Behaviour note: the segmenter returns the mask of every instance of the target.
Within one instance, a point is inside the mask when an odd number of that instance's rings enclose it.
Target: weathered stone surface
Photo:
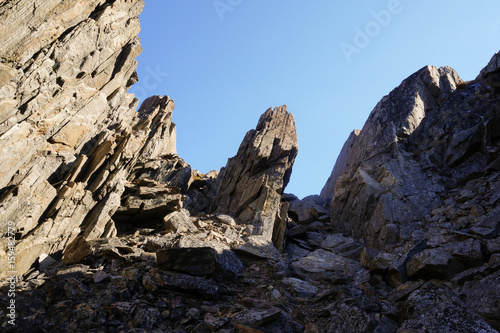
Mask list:
[[[275,259],[279,258],[280,254],[276,248],[270,243],[266,240],[256,236],[250,238],[248,242],[241,244],[233,246],[233,250],[237,252],[252,256],[264,259]]]
[[[136,64],[135,58],[141,51],[137,35],[140,30],[138,16],[144,5],[142,0],[126,1],[120,0],[112,3],[103,1],[68,2],[50,1],[35,4],[25,1],[0,6],[2,17],[0,28],[2,38],[0,97],[2,101],[0,120],[0,153],[3,167],[0,173],[0,215],[3,220],[13,220],[23,233],[18,245],[18,273],[24,273],[42,252],[50,254],[63,249],[81,230],[90,238],[113,235],[114,226],[109,217],[118,206],[122,189],[120,183],[127,173],[118,167],[129,158],[123,154],[131,133],[127,125],[133,122],[137,100],[125,91],[134,83]],[[138,142],[145,141],[147,137],[139,138]]]
[[[408,262],[407,267],[408,276],[415,278],[424,278],[429,279],[434,278],[438,278],[442,279],[451,278],[454,272],[450,272],[449,267],[448,268],[451,259],[451,255],[444,251],[437,249],[427,249],[416,255]]]
[[[298,297],[304,297],[308,298],[313,297],[317,294],[318,290],[315,286],[305,281],[295,278],[285,278],[284,280],[283,278],[283,283],[291,288],[293,294]]]
[[[330,309],[331,313],[328,320],[327,327],[327,333],[346,332],[357,332],[364,333],[373,332],[377,326],[377,321],[367,313],[361,309],[353,305],[348,305],[342,302],[336,301],[338,302],[333,303]]]
[[[278,318],[282,311],[278,308],[273,307],[269,309],[260,309],[262,310],[254,309],[249,309],[245,310],[234,317],[233,320],[236,323],[247,325],[255,326],[259,327]]]
[[[405,80],[376,106],[341,164],[349,165],[337,180],[330,212],[332,224],[341,231],[348,232],[356,238],[364,238],[368,246],[384,249],[409,239],[412,232],[421,228],[421,222],[434,208],[443,203],[442,198],[459,183],[487,169],[488,159],[482,151],[495,151],[489,160],[497,158],[498,150],[494,148],[499,134],[495,125],[499,120],[498,108],[499,96],[486,90],[492,84],[481,75],[473,83],[462,84],[456,72],[448,67],[437,68],[428,65]],[[458,91],[457,84],[463,85]],[[491,65],[493,73],[495,67]]]
[[[321,248],[344,256],[356,260],[360,260],[360,255],[363,248],[363,245],[351,238],[346,237],[341,234],[331,234],[326,237],[320,244]]]
[[[321,196],[308,196],[301,200],[293,195],[283,195],[298,148],[294,119],[283,107],[264,112],[255,130],[249,131],[238,152],[221,172],[200,173],[176,154],[176,126],[172,123],[173,101],[167,96],[152,96],[137,109],[137,100],[125,91],[137,80],[135,57],[140,53],[138,16],[144,4],[142,0],[26,1],[0,1],[0,139],[0,222],[16,222],[16,271],[21,274],[16,283],[16,331],[203,332],[399,332],[429,331],[488,332],[499,328],[500,158],[500,61],[497,53],[475,81],[462,82],[451,68],[424,67],[379,102],[361,132],[355,130],[346,143]],[[0,309],[8,309],[12,282],[0,283]],[[5,264],[9,247],[5,236],[0,247],[0,279],[7,271]]]
[[[465,301],[468,306],[482,316],[491,326],[497,330],[500,330],[500,305],[498,301],[500,298],[500,271],[498,271],[481,280],[476,282],[470,282],[465,285],[461,292],[465,297]]]
[[[330,272],[336,274],[340,277],[347,279],[354,279],[358,273],[363,270],[361,264],[355,261],[322,249],[320,249],[313,252],[299,260],[292,263],[292,268],[297,275],[302,278],[308,278],[319,279],[321,278],[321,274]]]
[[[462,301],[454,294],[448,290],[430,285],[427,287],[413,292],[403,306],[400,330],[402,332],[413,330],[439,333],[437,332],[496,332],[483,318],[468,309]]]
[[[174,248],[162,250],[157,253],[157,266],[162,269],[178,271],[194,275],[207,275],[215,273],[216,265],[216,256],[217,252],[213,249],[208,247],[201,247],[199,248],[182,248],[178,249]]]
[[[90,245],[83,236],[78,236],[67,246],[65,250],[63,255],[63,259],[64,263],[69,264],[77,263],[93,253]]]
[[[217,192],[214,208],[216,212],[230,214],[242,222],[253,226],[253,234],[271,242],[278,214],[281,210],[281,196],[289,181],[292,170],[292,166],[298,151],[296,129],[293,115],[286,110],[286,106],[268,110],[260,118],[256,128],[248,132],[239,148],[237,155],[229,160],[226,167],[222,169],[217,179],[216,193]]]
[[[180,290],[194,293],[209,298],[218,296],[218,288],[216,284],[212,281],[205,278],[170,272],[165,271],[161,270],[155,270],[150,273],[153,277],[156,282],[161,288],[172,289],[176,289]]]
[[[157,252],[157,264],[159,268],[177,271],[199,276],[208,275],[212,275],[223,278],[233,278],[239,275],[243,269],[243,265],[236,255],[230,251],[226,250],[218,251],[210,247],[198,247],[188,248],[185,247],[181,248],[175,248],[165,249]]]
[[[180,211],[176,211],[164,217],[164,221],[165,229],[171,231],[179,233],[188,232],[196,232],[198,229],[191,220],[188,210],[182,209]]]
[[[349,153],[353,146],[361,131],[362,130],[357,129],[352,131],[343,146],[338,156],[333,169],[325,185],[321,191],[320,196],[323,200],[327,201],[331,201],[334,195],[334,190],[337,180],[349,167],[350,160],[348,160]]]
[[[328,210],[323,208],[324,200],[318,196],[313,195],[306,197],[301,200],[293,200],[288,202],[289,206],[288,211],[288,215],[295,221],[299,223],[309,223],[321,217],[329,214]]]

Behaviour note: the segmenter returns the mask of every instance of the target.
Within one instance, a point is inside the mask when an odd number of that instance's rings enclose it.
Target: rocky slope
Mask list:
[[[137,80],[135,58],[140,51],[138,15],[144,5],[142,0],[23,1],[0,1],[0,64],[0,153],[3,163],[0,172],[0,220],[1,224],[0,273],[2,280],[16,270],[15,296],[10,295],[11,283],[1,285],[0,310],[3,331],[113,332],[494,332],[500,329],[500,227],[498,203],[500,199],[500,56],[496,54],[474,82],[463,82],[452,68],[425,67],[408,78],[376,106],[362,130],[355,130],[347,140],[322,194],[301,199],[284,193],[298,149],[294,119],[285,106],[267,110],[245,136],[236,155],[218,172],[200,173],[176,154],[176,129],[171,120],[175,103],[167,96],[151,96],[137,109],[137,100],[125,91]],[[12,298],[15,302],[15,325],[8,323]],[[15,225],[15,246],[9,245],[10,228]],[[8,259],[15,251],[15,267]]]

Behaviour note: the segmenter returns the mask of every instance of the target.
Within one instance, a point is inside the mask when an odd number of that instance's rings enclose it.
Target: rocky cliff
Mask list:
[[[286,225],[288,206],[287,202],[281,203],[281,197],[291,175],[293,163],[298,152],[298,143],[295,122],[292,114],[288,113],[285,106],[267,110],[261,117],[255,130],[248,131],[238,151],[237,155],[229,160],[225,168],[221,170],[216,187],[216,197],[214,205],[216,211],[233,215],[242,222],[250,225],[252,234],[261,237],[263,241],[272,241],[280,250],[283,248]]]
[[[135,57],[140,53],[138,16],[144,4],[142,0],[30,1],[0,1],[0,158],[0,217],[2,240],[0,251],[0,277],[10,279],[0,286],[0,312],[4,331],[121,332],[491,332],[500,329],[500,243],[500,161],[500,57],[497,53],[474,81],[464,83],[452,68],[424,67],[404,81],[375,107],[362,130],[355,130],[346,142],[322,193],[301,199],[284,192],[299,148],[294,119],[285,106],[268,109],[244,138],[235,156],[219,171],[201,174],[176,154],[176,128],[172,121],[174,102],[167,96],[152,96],[141,104],[126,90],[137,81]]]
[[[60,250],[86,226],[86,234],[95,237],[114,235],[114,227],[107,217],[117,208],[123,188],[122,180],[126,174],[124,166],[132,154],[125,147],[127,142],[147,139],[147,134],[138,139],[132,128],[137,100],[125,91],[136,81],[136,57],[141,50],[137,35],[140,29],[138,15],[144,6],[142,1],[19,1],[3,3],[1,7],[1,63],[0,154],[2,161],[0,176],[1,199],[0,221],[15,221],[18,232],[16,264],[19,275],[25,273],[41,253],[53,253]],[[0,257],[4,263],[6,256],[3,248]]]

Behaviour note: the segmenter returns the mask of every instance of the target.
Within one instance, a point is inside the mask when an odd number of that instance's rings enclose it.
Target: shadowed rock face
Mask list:
[[[216,190],[217,194],[214,205],[215,211],[232,215],[242,222],[253,226],[253,234],[260,236],[269,241],[273,238],[273,230],[282,228],[284,231],[283,222],[278,222],[277,218],[281,210],[281,196],[290,178],[294,161],[298,151],[297,134],[293,115],[286,110],[286,105],[273,109],[268,109],[260,118],[256,128],[248,132],[240,146],[236,156],[228,160],[226,167],[222,169],[218,177]],[[282,239],[283,235],[278,237]]]
[[[477,80],[464,85],[455,71],[448,67],[437,68],[430,66],[425,67],[411,76],[378,103],[345,158],[334,167],[348,166],[336,181],[331,206],[331,219],[333,226],[358,238],[364,238],[368,245],[383,249],[408,239],[413,231],[421,228],[423,219],[436,207],[441,204],[446,193],[487,167],[496,157],[483,152],[499,150],[495,146],[498,140],[499,98],[492,83],[498,70],[493,64],[488,75],[485,68]],[[496,64],[497,54],[492,62]],[[332,185],[328,183],[324,191]]]

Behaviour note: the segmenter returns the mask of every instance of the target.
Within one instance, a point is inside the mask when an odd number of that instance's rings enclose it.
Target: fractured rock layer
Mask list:
[[[108,216],[118,204],[123,187],[122,180],[126,172],[121,165],[131,157],[125,147],[131,136],[129,125],[134,117],[137,100],[125,91],[136,81],[136,56],[142,51],[137,35],[140,30],[138,16],[144,5],[142,0],[101,1],[21,1],[2,5],[1,10],[0,36],[2,47],[0,54],[0,154],[3,158],[0,173],[0,221],[15,221],[21,239],[17,247],[16,261],[18,273],[25,272],[41,252],[52,253],[64,248],[65,244],[79,233],[82,225],[91,223],[86,233],[95,237],[113,235],[113,227]],[[5,253],[2,247],[0,257],[4,259]]]
[[[298,151],[297,137],[294,116],[286,110],[286,106],[273,109],[268,109],[260,118],[256,128],[248,132],[240,146],[237,155],[229,160],[225,168],[221,169],[216,186],[217,195],[215,201],[215,211],[222,213],[229,213],[242,222],[252,226],[254,235],[260,236],[267,241],[274,240],[275,244],[281,243],[284,236],[284,226],[286,214],[282,213],[281,196],[290,178],[294,161]]]

